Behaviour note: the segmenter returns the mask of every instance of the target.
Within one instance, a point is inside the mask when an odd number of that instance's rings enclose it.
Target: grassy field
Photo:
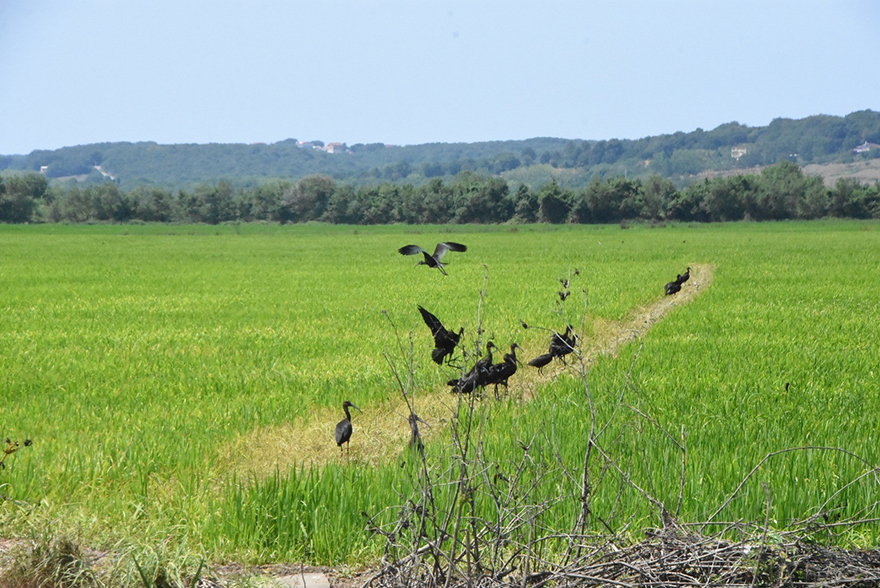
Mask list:
[[[566,319],[581,328],[585,347],[601,340],[609,323],[631,319],[662,296],[662,286],[688,265],[703,267],[713,283],[611,357],[599,358],[587,379],[607,450],[640,486],[671,506],[677,502],[681,453],[662,431],[687,442],[687,474],[681,513],[682,520],[705,521],[766,453],[798,446],[834,447],[859,455],[818,449],[783,454],[768,461],[715,520],[765,520],[779,527],[824,505],[841,516],[877,517],[878,479],[869,475],[833,494],[880,461],[876,438],[880,390],[880,225],[868,221],[647,227],[524,227],[132,226],[0,226],[0,436],[35,440],[0,472],[0,492],[15,500],[0,502],[0,535],[26,534],[48,524],[93,545],[164,541],[220,559],[332,563],[368,561],[380,552],[366,531],[361,511],[380,515],[410,492],[413,461],[406,447],[407,420],[393,408],[400,395],[384,354],[403,362],[392,323],[415,354],[413,376],[417,411],[442,416],[429,419],[429,460],[448,460],[446,424],[456,405],[443,383],[456,372],[430,362],[430,337],[415,307],[421,304],[474,340],[478,320],[501,348],[517,340],[531,357],[546,350],[547,333],[520,327],[520,321],[562,330]],[[479,438],[486,454],[504,469],[521,460],[520,442],[531,441],[539,499],[575,495],[577,486],[560,468],[580,469],[589,420],[583,382],[570,371],[557,377],[515,376],[507,399],[478,404]],[[658,524],[650,505],[612,473],[597,488],[593,511],[615,528]],[[467,243],[469,252],[448,254],[448,278],[397,254],[396,248],[411,242],[428,248],[441,239]],[[360,406],[349,458],[340,457],[331,435],[346,398]],[[578,507],[565,498],[546,514],[547,527],[569,528]],[[843,539],[877,544],[877,530],[865,524]],[[576,267],[572,292],[560,315],[557,290]]]

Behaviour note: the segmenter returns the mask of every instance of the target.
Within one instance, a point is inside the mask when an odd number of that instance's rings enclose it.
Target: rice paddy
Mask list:
[[[0,502],[0,535],[22,534],[48,521],[94,545],[162,538],[220,558],[338,564],[371,561],[381,549],[366,531],[361,511],[380,516],[407,496],[412,482],[406,411],[391,366],[408,373],[430,460],[443,462],[457,402],[444,383],[457,372],[430,362],[431,337],[415,307],[421,303],[454,329],[463,326],[471,355],[479,324],[501,349],[517,340],[529,358],[546,350],[547,332],[528,325],[559,329],[570,321],[582,337],[588,388],[603,432],[602,445],[641,487],[671,506],[677,503],[681,451],[669,439],[685,440],[688,469],[679,517],[692,521],[706,521],[768,452],[803,446],[843,449],[812,449],[770,458],[714,520],[765,520],[780,526],[823,507],[838,516],[876,517],[878,480],[868,473],[879,461],[875,415],[880,405],[880,278],[880,225],[866,221],[647,227],[362,227],[237,225],[223,226],[0,226],[0,435],[35,441],[0,473],[1,492],[14,500]],[[530,443],[542,498],[576,496],[576,484],[562,469],[579,470],[588,426],[584,384],[574,369],[556,365],[540,373],[522,366],[501,401],[488,390],[477,409],[481,449],[502,468],[521,460],[523,443]],[[635,532],[657,520],[642,498],[608,474],[596,491],[594,510],[606,523]],[[448,256],[448,278],[396,252],[410,242],[428,248],[445,239],[466,243],[469,251]],[[346,398],[358,404],[350,455],[341,457],[332,433]],[[569,528],[578,506],[563,498],[546,516],[547,527]],[[690,264],[692,279],[676,297],[664,297],[662,286]],[[876,528],[862,524],[842,540],[877,544]],[[570,299],[559,304],[559,278],[572,279]]]

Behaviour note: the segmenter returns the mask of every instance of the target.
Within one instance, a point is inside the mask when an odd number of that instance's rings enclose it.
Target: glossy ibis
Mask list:
[[[360,409],[347,399],[342,405],[346,417],[336,425],[335,432],[335,441],[342,451],[342,444],[349,444],[353,429],[351,422],[351,416],[349,411],[349,407],[352,407],[360,411]]]
[[[443,275],[448,275],[441,260],[448,251],[463,252],[467,251],[467,247],[461,244],[452,242],[441,242],[436,245],[433,255],[429,253],[417,245],[406,245],[398,250],[401,255],[415,255],[421,252],[425,258],[416,265],[426,265],[429,267],[437,268]]]
[[[486,384],[495,384],[495,394],[497,398],[498,385],[502,384],[507,390],[508,386],[508,379],[516,373],[519,362],[516,356],[516,349],[521,349],[517,343],[513,343],[510,349],[510,353],[505,354],[502,362],[493,364],[489,367],[486,379]]]
[[[458,379],[448,380],[447,385],[452,387],[452,391],[458,393],[472,393],[475,389],[484,387],[488,383],[487,379],[492,363],[492,349],[496,347],[493,342],[489,341],[486,345],[486,355],[474,364],[474,366],[468,372]]]
[[[444,358],[453,353],[455,348],[458,344],[463,331],[461,327],[458,333],[447,330],[437,317],[419,305],[418,308],[425,323],[431,331],[435,343],[435,347],[432,352],[432,358],[435,363],[442,365]]]
[[[548,353],[542,354],[527,363],[531,366],[541,368],[547,365],[555,358],[562,358],[572,352],[577,342],[577,338],[574,334],[571,326],[567,324],[565,333],[561,335],[555,331],[551,340]]]

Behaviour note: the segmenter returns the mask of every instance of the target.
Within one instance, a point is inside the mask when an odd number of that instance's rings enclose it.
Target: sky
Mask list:
[[[780,117],[797,119],[816,114],[845,115],[858,110],[880,110],[880,3],[875,0],[465,0],[0,0],[0,154],[26,154],[33,150],[111,141],[175,143],[271,143],[291,138],[329,142],[407,144],[509,140],[543,137],[578,139],[631,139],[679,131],[709,130],[729,121],[761,127]]]

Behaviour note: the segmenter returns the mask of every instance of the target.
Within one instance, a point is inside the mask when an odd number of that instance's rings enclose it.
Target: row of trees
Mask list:
[[[358,186],[374,185],[379,181],[422,185],[437,177],[448,182],[464,170],[483,174],[524,173],[542,165],[576,171],[567,181],[567,185],[584,188],[592,176],[634,176],[646,179],[653,174],[678,179],[707,170],[724,170],[774,164],[785,159],[802,164],[880,157],[880,148],[854,154],[853,149],[865,142],[880,143],[880,113],[867,110],[841,117],[820,115],[797,120],[779,118],[764,127],[749,127],[732,121],[708,131],[679,132],[634,140],[570,140],[550,138],[472,143],[440,143],[391,147],[376,143],[352,145],[348,153],[334,154],[302,148],[292,139],[269,144],[160,145],[152,142],[128,143],[101,143],[35,151],[27,155],[0,156],[0,170],[43,171],[50,178],[76,177],[85,184],[104,183],[102,171],[116,177],[125,190],[148,184],[173,189],[193,189],[197,184],[233,177],[237,186],[270,178],[302,178],[308,175],[326,175]],[[741,148],[737,160],[732,157],[731,147]]]
[[[766,169],[759,175],[741,175],[706,180],[680,190],[664,177],[594,179],[583,189],[571,190],[551,181],[535,191],[524,185],[512,190],[503,179],[463,171],[451,183],[435,179],[424,185],[387,183],[370,187],[355,187],[318,174],[295,181],[274,181],[250,188],[237,188],[228,182],[201,185],[192,190],[174,193],[162,188],[141,186],[126,192],[113,182],[82,188],[51,188],[40,174],[25,174],[0,179],[0,222],[184,222],[206,223],[266,221],[293,223],[316,221],[343,224],[374,224],[397,223],[416,224],[534,222],[561,223],[615,223],[628,220],[701,222],[751,220],[813,219],[830,216],[845,218],[880,218],[880,187],[844,179],[828,189],[819,177],[805,176],[798,164],[782,162]]]

